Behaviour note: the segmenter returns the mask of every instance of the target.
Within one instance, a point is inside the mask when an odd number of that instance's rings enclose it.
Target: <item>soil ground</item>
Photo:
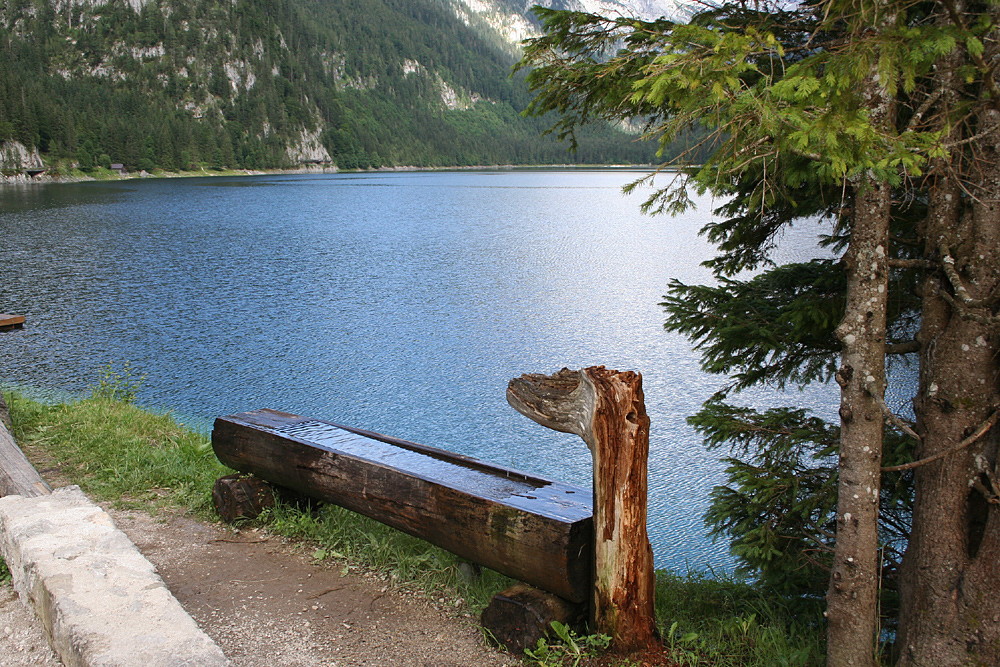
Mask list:
[[[152,517],[144,513],[109,510],[115,521],[157,569],[172,592],[194,619],[217,642],[236,667],[385,666],[426,667],[511,667],[522,664],[517,658],[486,647],[474,619],[447,599],[431,600],[397,591],[374,575],[344,569],[343,565],[314,564],[302,548],[260,530],[238,530],[199,522],[180,515]],[[8,583],[0,587],[0,666],[31,667],[61,664],[51,653],[34,615],[19,601]]]

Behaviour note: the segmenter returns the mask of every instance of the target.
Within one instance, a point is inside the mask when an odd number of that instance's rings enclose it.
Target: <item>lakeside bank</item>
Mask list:
[[[153,415],[126,402],[95,396],[70,403],[45,405],[8,392],[17,437],[43,474],[57,476],[66,483],[78,483],[88,494],[118,511],[152,513],[188,531],[199,531],[201,522],[214,523],[210,501],[211,484],[219,474],[229,472],[216,461],[206,437],[179,426],[169,415]],[[324,506],[315,511],[285,505],[269,513],[262,521],[246,524],[229,537],[215,535],[206,538],[228,547],[229,541],[265,544],[286,539],[300,558],[335,572],[358,573],[381,584],[375,595],[393,590],[422,599],[467,619],[474,618],[491,595],[505,587],[508,581],[489,571],[471,578],[455,557],[424,542],[337,507]],[[745,582],[710,578],[703,574],[680,575],[660,570],[657,574],[657,616],[661,634],[681,664],[745,666],[783,664],[807,666],[822,662],[821,616],[808,614]],[[305,590],[295,589],[293,599],[302,599],[306,613],[316,612],[302,594]],[[316,601],[326,599],[323,590],[308,589]]]

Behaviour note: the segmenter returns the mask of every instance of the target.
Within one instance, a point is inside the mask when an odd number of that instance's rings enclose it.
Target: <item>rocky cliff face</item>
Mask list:
[[[0,170],[7,171],[21,172],[34,169],[44,169],[45,165],[37,149],[29,149],[22,143],[15,141],[0,142]]]
[[[290,144],[286,150],[289,163],[303,165],[327,165],[333,162],[333,158],[321,142],[319,130],[302,130],[297,142]]]
[[[543,0],[532,4],[539,4],[550,7],[580,11],[603,15],[611,15],[632,16],[647,20],[675,14],[682,3],[680,0]]]
[[[658,18],[663,16],[674,17],[680,13],[684,0],[457,0],[456,13],[467,25],[474,26],[478,21],[493,30],[516,51],[521,41],[539,35],[539,28],[531,9],[536,5],[557,9],[571,10],[611,16],[632,16],[647,20]]]

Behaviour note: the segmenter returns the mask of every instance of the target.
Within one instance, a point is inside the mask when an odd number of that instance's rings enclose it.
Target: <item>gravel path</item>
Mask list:
[[[0,586],[0,652],[0,665],[7,667],[40,667],[57,666],[62,664],[51,651],[46,638],[33,613],[19,599],[9,582]]]

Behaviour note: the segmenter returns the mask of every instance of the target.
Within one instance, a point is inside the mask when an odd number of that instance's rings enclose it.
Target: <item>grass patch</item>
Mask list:
[[[656,615],[661,634],[678,664],[695,666],[734,667],[809,666],[825,664],[824,631],[821,601],[788,600],[760,588],[750,582],[729,576],[707,576],[700,573],[676,574],[661,570],[657,572],[656,593]]]
[[[134,379],[127,368],[120,374],[105,368],[91,398],[64,404],[42,404],[16,392],[6,394],[18,441],[28,451],[43,458],[93,498],[136,509],[179,508],[203,519],[217,520],[211,502],[211,488],[218,477],[232,472],[217,461],[206,437],[177,423],[170,415],[154,414],[130,404]],[[811,666],[823,663],[823,628],[820,603],[788,602],[744,580],[695,574],[679,575],[659,570],[656,585],[656,614],[661,635],[678,665],[729,667]],[[450,600],[456,609],[477,614],[494,594],[507,587],[511,580],[488,569],[473,575],[475,568],[448,552],[365,517],[330,504],[314,509],[280,504],[257,520],[272,532],[300,540],[317,561],[326,561],[342,568],[372,570],[392,586]],[[541,664],[554,664],[583,656],[558,651],[553,643]],[[10,576],[0,565],[0,581]]]
[[[16,394],[8,394],[8,404],[14,424],[15,437],[25,450],[41,450],[66,477],[95,499],[109,501],[120,507],[149,509],[164,506],[183,507],[207,517],[211,506],[211,488],[216,478],[230,472],[215,459],[208,439],[180,425],[168,414],[154,414],[122,401],[99,397],[69,403],[49,405],[33,401]]]
[[[6,584],[11,581],[11,574],[4,559],[0,556],[0,585]]]

